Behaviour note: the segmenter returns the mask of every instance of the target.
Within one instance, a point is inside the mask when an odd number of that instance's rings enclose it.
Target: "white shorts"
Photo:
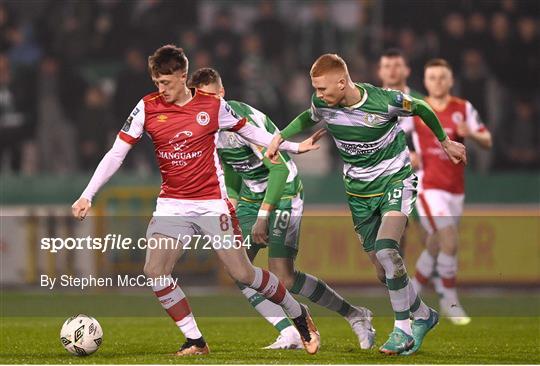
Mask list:
[[[426,189],[419,192],[417,197],[416,206],[420,219],[422,225],[427,232],[431,234],[436,231],[448,226],[453,225],[457,226],[463,213],[464,198],[464,194],[456,194],[437,189]]]
[[[185,200],[165,198],[158,198],[156,207],[146,233],[148,239],[154,234],[160,234],[177,239],[182,239],[193,235],[226,236],[230,238],[237,236],[241,237],[241,231],[234,207],[232,205],[228,199],[196,200]]]

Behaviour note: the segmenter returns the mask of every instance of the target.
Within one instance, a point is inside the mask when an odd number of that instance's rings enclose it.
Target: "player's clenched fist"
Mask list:
[[[91,207],[91,202],[87,199],[83,197],[81,197],[77,201],[76,200],[72,206],[72,213],[74,217],[80,220],[83,220],[86,216],[88,212]]]
[[[445,152],[454,164],[459,164],[457,163],[463,162],[463,164],[467,164],[466,149],[464,145],[460,143],[453,141],[446,137],[446,140],[442,141],[441,144]]]

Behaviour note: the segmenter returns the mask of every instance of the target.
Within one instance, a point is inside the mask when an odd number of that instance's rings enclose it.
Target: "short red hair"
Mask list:
[[[317,77],[332,71],[338,71],[346,73],[348,72],[346,63],[339,55],[335,54],[324,54],[317,59],[313,64],[310,71],[310,75],[313,77]]]

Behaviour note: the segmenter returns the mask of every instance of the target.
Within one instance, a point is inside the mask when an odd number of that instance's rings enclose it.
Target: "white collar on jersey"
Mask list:
[[[344,107],[344,108],[351,109],[355,109],[360,107],[364,104],[367,99],[368,95],[367,90],[361,86],[357,84],[355,84],[356,87],[362,90],[363,94],[361,100],[357,103],[353,105]]]

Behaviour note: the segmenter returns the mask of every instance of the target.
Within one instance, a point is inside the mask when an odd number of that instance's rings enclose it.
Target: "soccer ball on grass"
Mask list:
[[[78,314],[67,319],[63,325],[60,334],[60,339],[65,349],[71,353],[78,356],[84,356],[92,354],[98,349],[102,342],[103,332],[101,326],[95,318],[82,314]]]

